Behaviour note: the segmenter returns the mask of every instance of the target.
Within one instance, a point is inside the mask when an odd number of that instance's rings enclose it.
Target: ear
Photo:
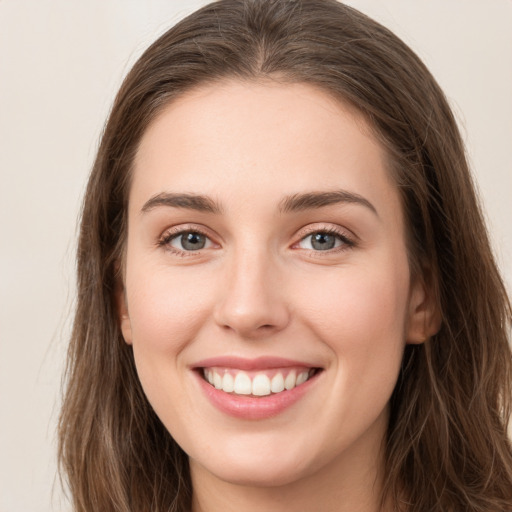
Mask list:
[[[131,323],[129,315],[125,288],[123,283],[120,278],[116,286],[115,294],[115,298],[117,314],[119,325],[124,339],[127,344],[130,345],[132,344],[132,334]]]
[[[442,319],[439,307],[434,297],[434,293],[426,284],[423,278],[419,277],[412,280],[409,301],[408,321],[406,327],[406,344],[418,344],[422,343],[439,331]]]

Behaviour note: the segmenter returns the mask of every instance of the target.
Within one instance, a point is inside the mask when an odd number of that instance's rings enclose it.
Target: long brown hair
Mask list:
[[[114,298],[126,235],[127,205],[131,166],[139,142],[148,125],[169,101],[195,86],[227,78],[245,80],[271,79],[286,83],[308,83],[352,104],[363,114],[387,150],[392,172],[401,193],[407,225],[411,271],[425,279],[442,315],[441,331],[421,345],[407,345],[399,378],[392,397],[390,422],[386,441],[385,496],[391,499],[397,511],[500,511],[512,509],[512,449],[506,433],[511,404],[512,362],[508,339],[512,316],[510,303],[493,258],[456,123],[442,91],[418,57],[390,31],[355,10],[333,0],[220,0],[200,9],[168,31],[145,52],[123,82],[107,122],[84,199],[78,251],[78,300],[68,359],[67,386],[60,422],[60,460],[67,477],[76,512],[185,511],[190,509],[191,489],[187,458],[153,412],[137,379],[131,347],[124,343],[118,325]]]

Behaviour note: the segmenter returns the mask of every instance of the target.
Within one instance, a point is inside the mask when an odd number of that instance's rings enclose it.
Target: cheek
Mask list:
[[[345,267],[322,277],[317,275],[315,279],[307,283],[307,292],[297,293],[297,296],[306,296],[307,300],[301,309],[306,312],[303,319],[308,325],[309,329],[328,346],[333,354],[333,360],[340,370],[337,374],[338,378],[344,380],[344,389],[348,386],[356,392],[356,388],[379,391],[381,387],[388,393],[392,390],[397,377],[405,344],[405,330],[409,282],[407,265],[384,265]]]
[[[397,380],[405,344],[404,328],[408,291],[408,278],[406,273],[394,272],[392,267],[385,272],[377,266],[373,268],[362,269],[350,268],[341,269],[336,278],[332,277],[309,283],[308,294],[309,310],[306,316],[309,330],[330,349],[332,356],[330,360],[332,367],[330,387],[335,392],[325,397],[325,406],[337,418],[327,417],[324,427],[334,439],[339,439],[343,446],[347,441],[344,432],[351,438],[375,422],[385,411]]]
[[[159,416],[169,424],[175,423],[176,407],[185,408],[185,416],[193,406],[186,400],[186,393],[182,392],[184,363],[182,355],[208,321],[212,302],[212,286],[207,284],[207,276],[202,276],[202,280],[190,279],[186,271],[171,272],[169,268],[154,266],[149,269],[143,265],[134,265],[132,273],[127,272],[127,295],[132,332],[134,358],[139,378],[146,395]],[[176,393],[183,398],[176,401]]]
[[[201,276],[201,280],[191,280],[186,271],[173,272],[167,267],[134,264],[132,268],[128,268],[126,286],[129,311],[132,333],[132,343],[135,362],[139,378],[146,395],[157,414],[166,425],[180,425],[179,417],[191,417],[195,405],[189,401],[184,386],[184,375],[183,352],[197,337],[199,331],[208,320],[212,302],[211,285],[206,285],[207,276]]]
[[[317,276],[305,284],[305,289],[296,295],[306,297],[306,301],[302,307],[308,314],[312,324],[317,325],[332,338],[342,334],[349,338],[356,336],[363,340],[366,336],[375,338],[377,332],[383,335],[394,333],[403,335],[408,293],[408,278],[395,272],[383,272],[378,269],[346,268],[322,276]]]
[[[179,351],[182,345],[193,339],[197,330],[202,324],[213,301],[212,286],[208,284],[208,275],[196,276],[191,280],[186,271],[178,272],[172,272],[167,268],[153,268],[145,273],[144,266],[135,267],[131,275],[131,280],[127,281],[127,294],[134,344],[143,344],[157,351]]]

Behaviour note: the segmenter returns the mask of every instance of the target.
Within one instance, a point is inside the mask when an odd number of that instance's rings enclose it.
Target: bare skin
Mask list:
[[[124,341],[132,345],[141,383],[158,416],[189,457],[194,490],[193,512],[267,511],[378,512],[382,480],[382,443],[386,432],[389,399],[395,385],[405,344],[422,342],[436,326],[422,282],[411,280],[405,243],[405,228],[399,194],[387,171],[385,152],[357,113],[309,85],[229,82],[197,88],[170,104],[144,134],[136,159],[130,198],[124,288],[118,296]],[[233,393],[216,389],[203,378],[203,370],[237,374],[228,361],[222,368],[209,368],[206,361],[221,357],[253,362],[262,357],[285,358],[307,366],[312,376],[298,399],[267,416],[249,417],[231,410]],[[247,400],[258,408],[268,397],[251,397]],[[225,410],[209,398],[210,393],[228,404]],[[260,368],[265,382],[269,368]]]

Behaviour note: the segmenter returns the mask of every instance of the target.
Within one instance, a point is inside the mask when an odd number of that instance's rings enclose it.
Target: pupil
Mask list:
[[[183,235],[182,235],[181,239],[182,247],[187,250],[199,250],[204,248],[206,240],[205,241],[205,236],[198,233],[188,233]]]
[[[313,248],[319,250],[328,250],[334,248],[335,244],[335,237],[329,234],[323,233],[317,233],[312,236],[312,241],[311,243]]]

